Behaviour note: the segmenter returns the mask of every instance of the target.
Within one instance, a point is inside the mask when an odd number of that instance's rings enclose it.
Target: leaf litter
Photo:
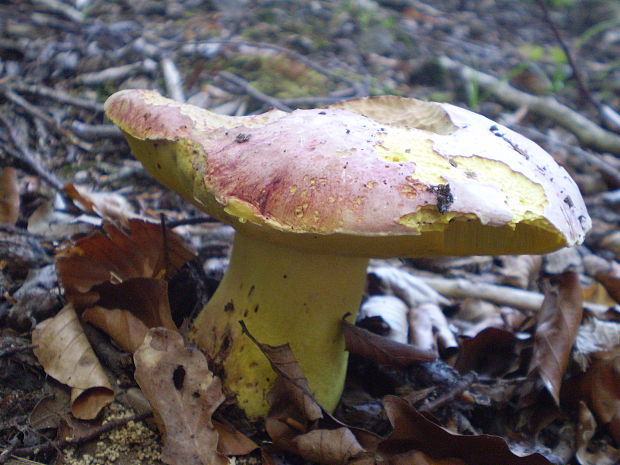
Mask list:
[[[575,174],[595,221],[595,230],[585,246],[577,249],[575,262],[588,311],[574,337],[579,293],[566,290],[563,298],[548,289],[546,299],[556,303],[547,303],[546,316],[537,315],[542,299],[538,285],[540,257],[485,257],[408,261],[401,263],[376,262],[387,270],[405,271],[405,284],[390,287],[385,277],[382,289],[374,294],[390,293],[407,304],[410,319],[407,325],[399,327],[400,335],[408,333],[409,341],[426,340],[425,347],[439,345],[439,329],[446,335],[453,333],[459,345],[456,362],[462,373],[457,375],[448,369],[454,362],[454,354],[441,352],[441,362],[423,362],[401,367],[384,366],[378,362],[352,357],[347,398],[354,392],[363,392],[355,406],[376,422],[372,426],[382,433],[374,446],[361,439],[361,432],[328,418],[309,420],[295,411],[287,416],[288,422],[281,423],[292,429],[293,438],[308,435],[311,443],[325,443],[329,437],[339,438],[347,445],[349,434],[345,431],[352,431],[358,442],[370,456],[363,453],[348,460],[346,450],[357,451],[355,447],[328,453],[323,444],[314,449],[299,442],[294,447],[304,449],[311,460],[339,463],[344,459],[356,463],[375,463],[376,444],[389,437],[386,428],[392,428],[379,399],[388,394],[402,395],[420,409],[449,394],[454,394],[453,386],[475,369],[479,376],[467,389],[432,411],[439,424],[449,427],[452,433],[467,433],[475,437],[482,432],[491,432],[506,438],[512,445],[525,437],[530,439],[530,449],[542,451],[557,463],[613,463],[616,459],[618,406],[616,373],[619,313],[616,308],[606,309],[618,301],[618,276],[619,236],[617,230],[620,223],[617,172],[620,168],[616,158],[603,154],[585,153],[563,128],[538,119],[532,112],[519,111],[513,115],[489,97],[480,104],[480,111],[488,116],[505,118],[520,131],[524,131],[547,148]],[[1,208],[8,206],[4,222],[16,226],[12,228],[0,227],[0,238],[2,271],[0,304],[3,344],[0,354],[1,373],[23,373],[18,379],[25,382],[31,372],[37,371],[36,363],[27,362],[7,341],[13,340],[15,327],[22,331],[54,314],[62,307],[55,285],[38,286],[40,293],[31,295],[26,289],[18,295],[24,273],[49,261],[50,251],[61,245],[67,248],[67,238],[75,233],[83,234],[104,223],[102,217],[114,224],[102,226],[103,236],[118,237],[105,231],[113,227],[125,235],[130,223],[123,214],[139,204],[140,210],[156,216],[163,211],[181,218],[192,214],[178,200],[148,184],[148,191],[143,190],[143,179],[134,164],[111,154],[127,151],[118,142],[118,134],[88,136],[86,131],[101,131],[100,125],[83,123],[98,121],[101,104],[92,96],[101,94],[100,86],[125,87],[156,87],[170,84],[156,74],[158,54],[165,49],[167,63],[177,60],[185,79],[182,85],[188,98],[208,107],[216,107],[239,114],[257,111],[262,104],[254,98],[239,94],[236,88],[215,81],[204,71],[201,60],[215,58],[224,63],[236,57],[241,47],[245,56],[260,59],[274,51],[266,52],[262,43],[241,46],[209,44],[204,47],[192,45],[199,55],[184,56],[192,51],[186,47],[182,53],[177,53],[168,38],[176,33],[180,43],[187,39],[212,38],[209,31],[235,37],[235,26],[245,33],[248,28],[259,36],[263,32],[270,41],[275,37],[283,44],[315,55],[312,34],[307,37],[293,33],[277,34],[278,11],[268,10],[277,17],[275,22],[253,22],[254,7],[241,10],[204,11],[204,16],[187,18],[181,14],[181,28],[175,21],[175,4],[165,9],[171,18],[163,32],[154,26],[155,33],[145,32],[124,19],[131,19],[131,13],[119,14],[114,5],[104,10],[95,2],[82,2],[74,6],[56,2],[38,2],[37,5],[21,4],[6,15],[6,38],[0,46],[0,55],[8,72],[0,90],[22,95],[22,99],[44,115],[53,114],[55,119],[44,120],[21,107],[16,107],[8,96],[0,102],[3,107],[0,143],[9,155],[18,152],[34,154],[43,164],[43,170],[34,170],[35,176],[18,173],[18,197],[12,180],[2,182],[2,189],[10,194],[0,196]],[[364,72],[379,77],[378,82],[394,83],[406,93],[428,96],[439,91],[449,99],[458,101],[459,95],[465,95],[460,86],[470,85],[455,76],[446,79],[444,70],[434,63],[438,55],[449,54],[454,58],[475,55],[482,66],[509,76],[513,60],[498,60],[493,48],[505,43],[528,45],[505,23],[525,18],[527,25],[535,24],[533,4],[514,2],[509,6],[498,3],[499,8],[477,7],[475,2],[468,2],[463,11],[456,12],[445,2],[430,4],[419,2],[405,6],[395,6],[394,14],[386,15],[395,2],[365,2],[370,10],[358,12],[355,5],[343,12],[335,10],[325,2],[318,3],[330,14],[330,28],[348,38],[351,25],[358,26],[358,13],[368,27],[356,27],[352,43],[364,44],[352,61],[351,69],[359,69],[359,56],[363,54]],[[164,281],[170,274],[155,262],[175,262],[173,257],[149,258],[144,264],[136,263],[132,252],[141,246],[154,249],[139,252],[149,257],[163,251],[162,238],[166,236],[159,225],[153,225],[153,235],[133,242],[122,239],[117,250],[100,239],[95,248],[105,252],[89,263],[80,263],[79,252],[70,263],[66,291],[81,318],[80,324],[90,321],[114,336],[119,346],[131,352],[139,346],[150,326],[171,327]],[[546,380],[544,390],[556,396],[560,392],[560,409],[552,405],[552,412],[559,420],[552,420],[529,436],[525,427],[527,409],[515,409],[529,367],[533,367],[536,380]],[[13,439],[27,443],[40,435],[43,430],[33,431],[16,404],[28,405],[30,397],[15,396],[15,392],[3,390],[0,397],[2,428],[2,446],[10,446]],[[427,278],[442,280],[444,276],[472,284],[489,284],[495,294],[479,294],[481,287],[470,286],[463,292],[471,299],[468,303],[445,286],[439,300],[424,300],[424,291],[417,285],[407,284],[414,273],[417,281]],[[390,463],[425,464],[464,464],[466,459],[457,457],[439,458],[435,452],[411,449],[388,456]],[[381,42],[373,39],[376,30],[373,15],[395,24],[399,34],[411,39],[421,57],[430,56],[430,61],[410,61],[411,49],[396,41],[390,48],[390,34],[383,36]],[[93,165],[68,175],[75,179],[74,185],[67,185],[61,194],[54,195],[41,188],[39,178],[50,184],[49,173],[58,172],[66,167],[81,166],[82,160]],[[582,5],[578,3],[569,8],[575,19],[581,16],[606,20],[614,14],[604,2],[594,8],[587,2]],[[425,313],[415,313],[424,304],[434,304],[446,318],[439,326],[426,318],[424,334],[411,338]],[[268,442],[260,429],[253,437],[260,441],[264,458],[273,457],[273,463],[299,463],[300,458],[280,458],[275,447],[266,452]],[[617,44],[611,34],[596,33],[594,39],[609,56],[617,56]],[[200,251],[203,258],[225,261],[226,244],[213,247],[203,245]],[[160,8],[148,8],[139,12],[146,24],[159,24],[161,17]],[[593,48],[586,65],[606,69],[605,60],[597,46]],[[580,31],[568,19],[568,10],[553,10],[558,19],[567,19],[565,32],[574,36]],[[123,268],[115,268],[106,261],[108,253],[131,263],[130,272]],[[526,35],[532,43],[545,41],[543,28],[537,27]],[[493,34],[484,34],[482,43],[478,31],[499,30],[500,23],[504,33],[500,42],[493,42]],[[342,63],[346,66],[347,56],[335,53],[326,57],[321,55],[321,61]],[[134,48],[118,47],[124,40],[122,30],[135,35]],[[561,98],[571,102],[576,94],[568,79]],[[573,457],[570,448],[567,457],[559,452],[560,445],[574,438]],[[596,271],[587,264],[594,256],[593,251],[605,266]],[[454,440],[435,432],[423,430],[421,436],[434,438],[436,434],[450,444]],[[127,379],[114,379],[114,389],[126,390]],[[558,64],[542,61],[535,63],[546,72]],[[96,150],[83,151],[86,139],[96,141]],[[25,83],[10,75],[16,67],[29,82]],[[95,184],[108,191],[99,194],[83,187]],[[311,29],[314,12],[298,7],[306,12],[307,26]],[[46,62],[39,61],[34,67],[31,57],[51,56]],[[448,28],[466,35],[467,40],[450,35]],[[533,409],[547,409],[543,399],[532,405]],[[602,83],[616,82],[612,69]],[[111,403],[102,413],[116,412],[117,406]],[[195,228],[193,234],[202,234],[201,241],[210,234]],[[584,108],[593,122],[599,119],[595,113]],[[82,427],[73,418],[70,429],[77,430]],[[242,449],[220,448],[222,453],[233,453]],[[213,423],[222,438],[226,428]],[[503,446],[490,442],[487,448],[500,450]],[[357,95],[345,88],[338,91],[345,95]],[[131,197],[131,208],[123,197],[128,192]],[[14,133],[23,135],[24,144],[14,137]],[[421,83],[431,75],[438,81]],[[76,97],[80,106],[74,107],[75,94],[89,97]],[[580,427],[572,438],[571,426]],[[216,258],[205,252],[219,250]],[[105,78],[90,86],[87,81]],[[591,303],[598,304],[598,310],[592,311]],[[131,299],[143,301],[137,305],[130,303]],[[515,459],[507,454],[505,464]],[[520,35],[526,24],[516,28]],[[136,64],[122,68],[127,61]],[[109,69],[118,74],[110,78]],[[77,212],[72,209],[76,205],[83,211]],[[474,311],[478,311],[475,322],[472,317]],[[238,418],[231,414],[230,418],[236,423]],[[600,86],[599,82],[591,81],[592,86]],[[112,452],[107,458],[109,463],[114,456]],[[500,332],[486,329],[490,327],[498,328]],[[474,457],[467,462],[479,463]],[[12,272],[9,268],[17,268],[19,273]],[[560,267],[553,273],[566,271]],[[385,41],[387,50],[380,50]],[[575,305],[566,305],[573,298]],[[144,463],[156,463],[153,458]],[[12,417],[2,416],[11,411]],[[505,34],[514,39],[506,41]],[[75,56],[86,59],[74,61]],[[18,257],[22,263],[15,267]],[[16,382],[7,378],[4,383]],[[577,407],[575,400],[583,401]],[[142,286],[149,291],[140,292]],[[476,96],[468,93],[470,100]],[[29,229],[23,227],[27,220]],[[534,389],[541,389],[540,382]],[[521,289],[525,293],[513,293]],[[235,20],[230,20],[231,11]]]

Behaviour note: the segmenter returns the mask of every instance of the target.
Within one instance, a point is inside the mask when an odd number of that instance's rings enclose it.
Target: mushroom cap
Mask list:
[[[191,105],[177,103],[149,90],[125,90],[112,95],[105,104],[106,115],[124,132],[134,154],[154,177],[217,219],[228,223],[246,235],[312,251],[373,257],[543,253],[582,242],[591,222],[575,181],[541,147],[521,135],[476,113],[448,104],[389,96],[351,100],[319,109],[297,110],[290,113],[274,110],[259,115],[235,117],[219,115]]]

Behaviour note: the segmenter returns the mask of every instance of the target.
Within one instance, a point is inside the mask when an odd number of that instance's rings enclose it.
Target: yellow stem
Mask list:
[[[347,359],[340,321],[347,312],[355,318],[362,296],[368,259],[356,257],[310,253],[259,240],[237,233],[228,269],[216,292],[192,325],[192,337],[211,359],[224,368],[224,385],[230,393],[236,394],[238,403],[250,418],[264,416],[268,409],[266,395],[276,377],[264,355],[241,331],[239,320],[243,320],[251,334],[262,343],[277,345],[288,343],[301,367],[318,402],[329,411],[334,409],[341,395],[346,371]]]

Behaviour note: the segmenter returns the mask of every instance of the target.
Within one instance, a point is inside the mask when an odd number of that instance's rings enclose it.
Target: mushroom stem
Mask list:
[[[230,393],[236,394],[238,405],[244,409],[249,418],[264,416],[268,412],[267,394],[276,377],[266,357],[241,331],[239,321],[243,320],[252,335],[262,343],[273,345],[289,344],[318,402],[328,411],[334,410],[342,392],[346,372],[347,360],[340,321],[347,313],[356,316],[364,288],[368,259],[348,256],[316,254],[256,239],[236,233],[229,266],[216,292],[193,323],[192,337],[214,362],[224,368],[224,384]]]

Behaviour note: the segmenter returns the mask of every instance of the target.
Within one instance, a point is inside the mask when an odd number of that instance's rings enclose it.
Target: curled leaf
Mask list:
[[[411,365],[416,363],[432,361],[437,359],[437,354],[433,351],[424,349],[420,349],[415,346],[396,342],[384,337],[376,335],[364,329],[351,324],[343,320],[342,322],[346,349],[350,352],[384,365],[401,367]]]
[[[113,400],[114,396],[111,385],[87,339],[74,309],[69,304],[55,316],[44,321],[37,325],[32,335],[33,344],[38,345],[34,352],[47,374],[72,388],[71,401],[71,410],[74,416],[81,419],[92,419],[96,417],[101,409]]]
[[[388,438],[381,443],[378,449],[379,454],[386,459],[413,451],[420,451],[430,456],[437,461],[432,463],[464,463],[468,465],[552,465],[549,461],[541,455],[537,453],[525,456],[519,456],[512,452],[504,440],[498,436],[486,435],[465,435],[453,434],[424,416],[403,399],[393,396],[388,396],[383,400],[387,415],[394,429]],[[394,462],[399,464],[404,462]]]

